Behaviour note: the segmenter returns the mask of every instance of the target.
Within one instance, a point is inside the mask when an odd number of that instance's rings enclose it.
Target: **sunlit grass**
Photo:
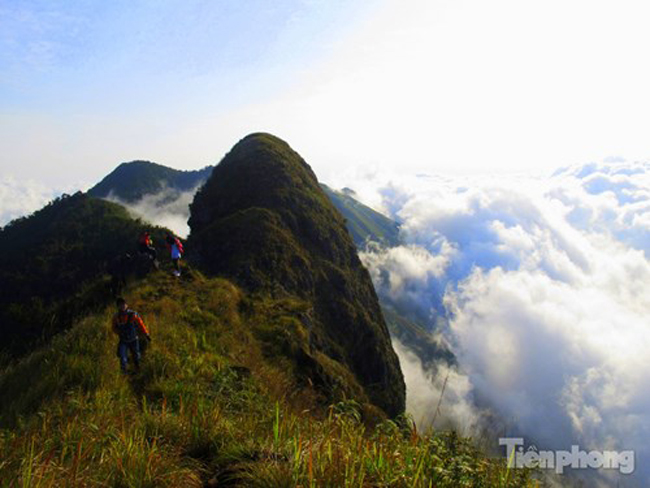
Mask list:
[[[291,363],[294,351],[307,341],[296,317],[304,307],[299,300],[250,299],[226,280],[210,280],[189,269],[183,283],[161,272],[129,291],[126,299],[146,320],[154,340],[145,352],[141,373],[132,377],[120,376],[113,335],[108,328],[112,310],[88,317],[46,347],[0,373],[0,486],[33,487],[89,486],[142,487],[201,487],[208,480],[233,486],[277,487],[431,487],[534,486],[530,471],[507,470],[505,460],[492,460],[477,452],[470,441],[451,432],[419,433],[409,418],[368,422],[368,406],[343,398],[328,407],[323,394],[301,380]]]

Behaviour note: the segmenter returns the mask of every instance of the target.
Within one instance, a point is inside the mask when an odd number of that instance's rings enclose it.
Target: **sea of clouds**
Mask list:
[[[393,341],[407,382],[407,408],[421,427],[454,427],[466,435],[492,428],[500,434],[523,437],[543,449],[568,449],[574,443],[587,450],[636,450],[638,485],[647,486],[650,480],[650,341],[650,163],[611,161],[561,169],[549,176],[452,177],[437,175],[400,176],[366,175],[352,184],[362,202],[370,204],[401,223],[402,246],[386,249],[372,245],[361,254],[383,303],[397,307],[444,336],[458,360],[458,367],[440,363],[435,370],[424,368],[419,358],[398,340]],[[188,235],[187,218],[194,191],[179,193],[168,189],[126,206],[134,215],[171,228],[181,236]],[[0,183],[1,222],[35,211],[57,194],[41,186],[6,180]],[[610,478],[603,478],[604,487],[615,482]],[[622,486],[637,486],[624,478]]]
[[[504,434],[524,437],[538,447],[566,449],[575,443],[588,450],[636,450],[637,468],[646,486],[650,479],[650,308],[650,164],[613,160],[563,169],[547,177],[515,176],[456,178],[428,175],[363,182],[361,194],[401,223],[402,246],[390,249],[371,248],[362,255],[383,301],[405,309],[445,335],[460,364],[452,373],[452,389],[443,393],[442,415],[462,428],[480,423],[487,409],[501,418]],[[424,371],[410,352],[395,344],[406,374],[408,407],[417,419],[433,419],[442,391],[441,381],[449,373]]]

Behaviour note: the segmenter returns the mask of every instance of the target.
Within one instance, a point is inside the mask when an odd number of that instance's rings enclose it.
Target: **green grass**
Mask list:
[[[536,486],[529,471],[507,471],[504,460],[492,460],[480,454],[469,440],[448,432],[419,433],[407,416],[390,421],[375,415],[360,395],[359,400],[345,399],[348,391],[333,399],[304,378],[296,362],[306,346],[306,334],[297,318],[306,305],[298,299],[252,298],[226,280],[206,278],[188,269],[182,283],[161,271],[129,290],[127,297],[132,307],[142,313],[154,339],[145,352],[140,374],[127,377],[120,375],[115,350],[115,340],[109,327],[112,309],[91,315],[41,349],[0,371],[0,486],[25,487],[105,486],[120,487],[198,487],[210,480],[224,486],[281,487],[343,487]],[[313,358],[314,365],[331,381],[345,369]]]

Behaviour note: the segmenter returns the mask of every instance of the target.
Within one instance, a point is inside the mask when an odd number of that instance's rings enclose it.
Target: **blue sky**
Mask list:
[[[218,161],[225,148],[215,130],[213,151],[198,155],[189,150],[186,158],[177,150],[171,158],[164,158],[166,140],[174,133],[196,121],[271,98],[292,85],[300,72],[316,64],[361,16],[373,10],[373,1],[352,8],[343,1],[296,0],[288,1],[159,1],[143,2],[121,1],[1,1],[0,6],[0,122],[5,137],[0,136],[3,152],[2,171],[18,177],[41,175],[54,183],[97,177],[122,160],[162,156],[170,165],[194,167]]]
[[[515,0],[422,0],[148,1],[0,1],[0,176],[18,181],[29,179],[50,187],[81,186],[95,182],[123,160],[148,159],[179,168],[194,168],[216,163],[237,140],[252,131],[270,131],[285,139],[305,157],[323,181],[342,184],[377,171],[444,173],[552,172],[557,167],[621,156],[631,159],[647,159],[650,152],[650,70],[644,61],[650,37],[646,24],[650,8],[643,0],[550,0],[543,2]]]
[[[175,110],[181,103],[189,109],[209,103],[227,106],[271,94],[290,79],[294,71],[315,62],[327,49],[328,39],[340,34],[359,9],[344,8],[343,3],[335,1],[310,2],[297,0],[280,2],[256,1],[172,1],[138,2],[127,1],[1,2],[2,88],[0,100],[6,110],[55,110],[64,113],[86,112],[119,113],[126,107],[157,109],[162,113]]]

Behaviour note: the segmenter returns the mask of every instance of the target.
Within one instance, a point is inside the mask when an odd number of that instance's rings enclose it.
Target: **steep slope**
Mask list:
[[[48,337],[69,325],[73,319],[93,307],[104,304],[109,294],[105,275],[108,264],[120,254],[134,252],[138,235],[146,228],[144,223],[131,219],[124,207],[80,193],[71,196],[65,195],[28,217],[15,220],[0,230],[0,351],[16,353],[28,349],[35,340]],[[152,228],[154,237],[161,244],[164,229]]]
[[[300,325],[301,301],[253,297],[224,279],[208,279],[190,268],[181,283],[164,271],[154,273],[125,291],[130,304],[144,316],[154,338],[144,354],[141,374],[125,377],[120,375],[115,352],[115,338],[108,327],[113,307],[90,314],[51,342],[0,373],[0,485],[52,488],[67,486],[154,487],[213,487],[380,486],[424,488],[470,486],[533,487],[527,470],[506,470],[504,460],[487,459],[471,447],[470,441],[451,433],[420,434],[406,418],[383,422],[374,427],[360,421],[360,407],[353,401],[339,402],[328,408],[319,406],[314,388],[301,383],[296,371],[281,356],[268,353],[285,347]]]
[[[195,188],[208,178],[212,170],[211,165],[200,170],[190,171],[181,171],[147,161],[134,161],[121,164],[100,182],[88,191],[89,195],[100,198],[111,196],[125,202],[131,203],[140,199],[145,195],[154,194],[166,188],[178,191],[188,191]]]
[[[344,191],[336,191],[321,182],[321,186],[334,205],[345,218],[347,227],[357,247],[362,249],[368,241],[373,241],[390,247],[399,245],[399,224],[369,207],[361,203]]]
[[[230,278],[249,291],[279,296],[296,296],[310,304],[303,317],[309,337],[309,350],[303,351],[305,363],[311,363],[316,350],[336,363],[351,370],[371,401],[393,417],[405,410],[405,386],[397,357],[391,346],[390,339],[369,274],[361,263],[343,218],[324,193],[311,169],[300,156],[283,141],[268,134],[251,134],[235,145],[214,170],[210,178],[197,194],[191,207],[189,248],[193,249],[193,260],[209,273]]]

